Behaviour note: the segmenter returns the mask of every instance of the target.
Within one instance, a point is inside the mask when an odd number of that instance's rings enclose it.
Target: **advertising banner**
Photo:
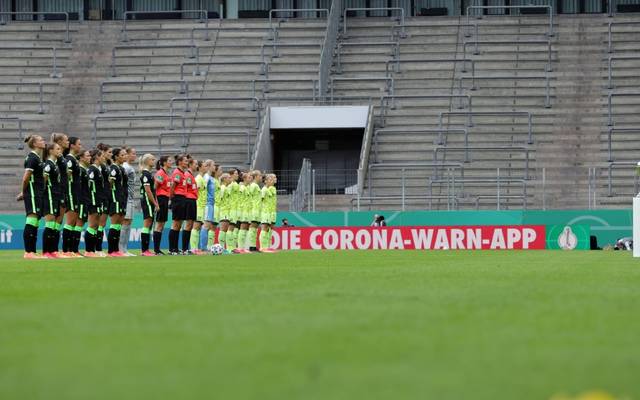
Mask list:
[[[273,246],[281,250],[369,250],[373,249],[440,250],[505,250],[528,249],[545,249],[546,239],[545,226],[530,225],[526,226],[453,226],[381,227],[350,227],[282,228],[274,229]]]

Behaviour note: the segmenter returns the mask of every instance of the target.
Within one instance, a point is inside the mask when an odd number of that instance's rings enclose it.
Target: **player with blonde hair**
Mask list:
[[[269,253],[275,251],[270,247],[272,236],[272,228],[276,221],[277,207],[277,191],[275,185],[277,182],[277,178],[275,174],[267,174],[265,177],[265,184],[261,191],[262,201],[261,223],[262,225],[260,235],[260,251]]]

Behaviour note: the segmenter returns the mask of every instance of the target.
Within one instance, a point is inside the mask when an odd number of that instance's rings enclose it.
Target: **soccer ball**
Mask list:
[[[224,248],[219,244],[216,244],[212,245],[210,250],[213,255],[222,255],[224,252]]]

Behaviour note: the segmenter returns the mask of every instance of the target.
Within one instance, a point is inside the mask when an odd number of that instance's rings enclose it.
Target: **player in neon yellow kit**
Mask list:
[[[238,231],[236,228],[237,226],[240,207],[240,187],[238,182],[240,174],[239,169],[234,169],[229,172],[231,180],[226,189],[229,193],[229,227],[227,231],[227,249],[232,252],[237,248],[237,237]]]
[[[247,243],[246,245],[250,251],[257,251],[257,232],[261,217],[262,195],[260,185],[262,182],[262,175],[260,170],[251,171],[252,181],[248,188],[249,204],[248,203],[249,217],[248,221],[251,223],[247,236]]]
[[[277,191],[275,186],[277,179],[275,174],[267,174],[265,177],[265,184],[261,191],[262,199],[262,205],[261,220],[262,226],[260,234],[260,252],[273,252],[275,251],[269,248],[272,236],[272,228],[276,221],[277,205]]]
[[[214,205],[213,232],[214,238],[211,238],[213,245],[213,241],[215,238],[215,231],[218,227],[221,222],[220,216],[221,212],[221,202],[222,196],[221,181],[222,169],[219,165],[215,164],[213,172],[214,194]],[[220,233],[218,235],[218,244],[219,242]],[[211,245],[208,246],[211,247]]]
[[[197,254],[201,254],[199,247],[200,239],[200,235],[204,220],[204,211],[207,201],[207,189],[204,174],[208,172],[210,166],[211,160],[208,160],[204,162],[198,161],[197,166],[197,175],[195,179],[198,191],[198,195],[196,203],[197,216],[192,231],[190,239],[190,248],[193,253]]]
[[[220,223],[219,243],[226,249],[228,248],[227,237],[229,233],[230,221],[231,191],[229,187],[231,183],[231,175],[227,173],[223,173],[220,178],[221,183],[220,190],[220,214],[219,212]]]
[[[249,188],[253,178],[249,172],[244,172],[242,175],[242,180],[239,186],[239,202],[238,206],[239,210],[238,217],[239,229],[237,239],[237,247],[236,251],[240,253],[246,253],[249,251],[246,247],[248,230],[250,218],[250,209]]]

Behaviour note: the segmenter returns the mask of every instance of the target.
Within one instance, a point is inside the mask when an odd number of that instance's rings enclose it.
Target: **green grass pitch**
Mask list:
[[[563,252],[559,251],[497,252],[338,251],[334,252],[283,252],[274,254],[74,260],[22,260],[19,252],[0,253],[0,399],[9,399],[435,399],[442,400],[547,399],[560,392],[573,396],[588,390],[599,389],[623,398],[640,399],[640,263],[627,252]]]

